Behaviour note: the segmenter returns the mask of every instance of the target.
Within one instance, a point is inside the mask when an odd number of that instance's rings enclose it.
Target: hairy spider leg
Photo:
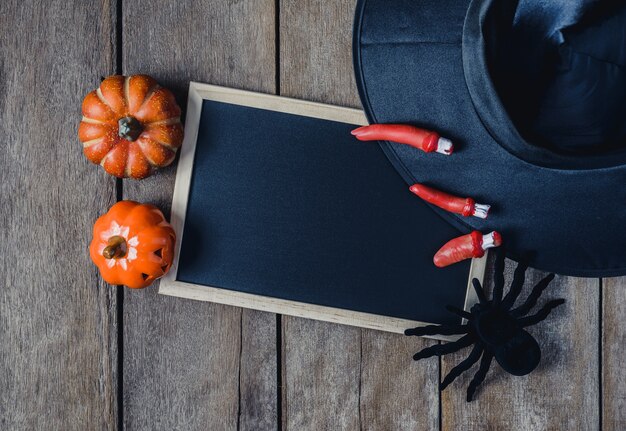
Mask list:
[[[449,305],[447,305],[446,308],[449,311],[463,318],[468,319],[468,320],[472,318],[472,314],[455,306]]]
[[[468,330],[467,326],[459,324],[454,325],[429,325],[421,327],[412,328],[405,330],[404,334],[407,335],[421,336],[430,335],[449,335],[466,334]]]
[[[479,385],[483,382],[490,367],[493,357],[493,353],[485,352],[482,357],[480,365],[478,370],[472,379],[467,389],[467,394],[466,401],[471,403],[474,394]]]
[[[496,259],[494,267],[494,287],[492,296],[492,300],[494,305],[499,305],[502,299],[504,284],[505,253],[501,249],[496,252]]]
[[[475,340],[473,336],[468,334],[463,337],[457,341],[444,344],[440,344],[431,346],[424,349],[416,353],[413,357],[414,360],[418,360],[428,358],[432,356],[440,356],[455,352],[460,350],[472,344]]]
[[[517,265],[511,285],[508,292],[505,296],[502,302],[502,305],[505,310],[509,310],[513,305],[520,294],[525,280],[525,273],[529,265],[525,262],[521,262]]]
[[[483,352],[483,348],[480,344],[476,344],[467,358],[454,367],[446,376],[440,385],[440,390],[443,390],[457,378],[457,377],[470,368],[479,360]]]
[[[558,299],[547,302],[536,314],[519,319],[518,322],[521,327],[525,327],[533,325],[545,319],[550,313],[553,309],[565,302],[565,299]]]
[[[480,282],[477,278],[473,278],[472,280],[472,284],[473,286],[480,303],[482,304],[486,304],[487,302],[482,286]]]
[[[511,313],[514,317],[518,317],[526,315],[536,304],[537,301],[543,292],[554,278],[556,276],[553,274],[549,274],[538,283],[533,289],[528,297],[524,303],[517,308],[512,310]]]

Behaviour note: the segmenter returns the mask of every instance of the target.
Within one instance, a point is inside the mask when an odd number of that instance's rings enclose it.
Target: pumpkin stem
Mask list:
[[[126,117],[118,119],[118,135],[123,138],[130,141],[134,141],[140,136],[143,131],[143,127],[139,121],[135,118],[131,116]]]
[[[103,249],[102,255],[107,259],[116,259],[121,258],[125,256],[127,252],[127,246],[126,242],[124,238],[116,235],[109,238],[107,246]]]

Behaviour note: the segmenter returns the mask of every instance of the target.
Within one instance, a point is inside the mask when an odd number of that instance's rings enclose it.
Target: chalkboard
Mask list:
[[[473,300],[467,285],[470,277],[482,278],[484,260],[467,261],[442,269],[433,266],[432,256],[443,243],[459,234],[427,205],[408,191],[408,186],[393,168],[378,143],[359,142],[349,132],[357,126],[366,123],[362,111],[201,84],[191,83],[184,142],[178,167],[172,210],[172,222],[178,234],[175,265],[161,283],[161,293],[217,302],[398,332],[410,327],[426,323],[452,323],[459,320],[444,309],[449,304],[465,309]]]

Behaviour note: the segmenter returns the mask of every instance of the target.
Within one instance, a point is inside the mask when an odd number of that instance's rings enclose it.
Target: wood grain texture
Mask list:
[[[239,417],[239,425],[238,429],[243,431],[274,430],[278,428],[278,416],[277,357],[280,353],[277,348],[276,340],[277,336],[277,318],[275,314],[243,309],[242,311],[241,330],[242,338],[240,358],[239,385],[240,398]]]
[[[115,291],[102,283],[88,256],[92,224],[114,201],[114,181],[97,166],[92,165],[84,158],[77,134],[82,98],[99,84],[99,77],[114,71],[115,50],[112,41],[115,14],[111,2],[52,1],[48,2],[3,0],[0,4],[0,158],[0,194],[3,200],[0,210],[0,352],[0,430],[54,429],[115,429],[117,409],[116,386],[116,312]]]
[[[283,373],[282,407],[283,430],[359,430],[361,424],[359,410],[360,406],[361,329],[306,319],[283,316],[282,374]]]
[[[476,370],[477,365],[460,377],[442,393],[442,422],[444,430],[472,429],[481,430],[519,429],[524,430],[550,430],[573,429],[588,430],[599,429],[599,381],[598,377],[599,357],[599,280],[557,276],[538,303],[542,304],[553,298],[566,298],[566,303],[554,310],[546,320],[527,329],[538,341],[542,350],[542,360],[538,368],[528,376],[516,377],[505,374],[494,361],[485,381],[476,394],[476,400],[471,403],[465,402],[466,388]],[[442,377],[468,355],[469,351],[465,350],[442,359]],[[535,270],[528,270],[525,287],[517,303],[526,298],[531,289],[545,274]],[[515,264],[507,259],[506,280],[507,289],[510,282]]]
[[[434,342],[421,339],[405,339],[403,335],[390,334],[291,317],[283,316],[283,430],[435,429],[438,425],[437,359],[414,365],[410,359],[414,352]],[[281,1],[280,14],[280,73],[281,95],[320,102],[360,108],[352,67],[351,46],[354,0],[327,2],[320,0]]]
[[[603,428],[607,430],[621,430],[626,429],[626,331],[624,322],[626,321],[626,277],[603,279],[602,288],[602,374],[602,393],[603,405],[602,418]]]
[[[361,418],[363,430],[439,430],[439,362],[436,357],[416,362],[411,358],[415,352],[433,343],[420,338],[408,337],[369,330],[362,330],[361,385]]]
[[[330,2],[319,0],[297,0],[280,2],[280,95],[318,102],[362,109],[359,99],[353,72],[351,48],[352,44],[352,26],[355,2],[351,0],[341,0]]]
[[[276,324],[274,315],[213,304],[159,296],[156,286],[141,292],[127,291],[124,298],[124,423],[130,429],[253,429],[276,429]],[[275,89],[275,13],[273,0],[171,2],[164,0],[141,0],[123,3],[123,69],[125,74],[147,73],[174,91],[180,105],[185,106],[189,80],[273,93]],[[124,181],[124,198],[155,204],[169,213],[175,174],[175,164],[140,182]],[[260,400],[265,405],[256,405],[254,400]]]

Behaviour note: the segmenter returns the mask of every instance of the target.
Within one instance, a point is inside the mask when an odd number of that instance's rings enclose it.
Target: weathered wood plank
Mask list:
[[[369,330],[362,330],[361,387],[361,413],[362,429],[369,430],[439,430],[439,360],[435,358],[416,362],[411,358],[415,352],[435,342],[413,337],[407,337]]]
[[[116,384],[116,312],[115,291],[101,282],[96,269],[90,262],[87,251],[93,222],[115,199],[115,182],[99,168],[85,160],[77,134],[82,98],[99,84],[99,77],[115,71],[114,2],[4,0],[0,4],[0,169],[0,194],[3,200],[0,210],[0,279],[0,429],[115,429],[117,409]]]
[[[277,318],[275,314],[243,309],[242,313],[241,330],[242,338],[240,358],[240,403],[239,430],[243,431],[274,430],[278,428],[278,419],[279,415],[277,397],[278,393],[277,382],[277,358],[280,353],[277,348],[276,340],[277,334]]]
[[[284,430],[356,430],[360,428],[359,406],[360,390],[360,347],[361,329],[306,319],[283,316],[282,379],[283,383],[282,396],[282,422]]]
[[[280,73],[281,95],[349,107],[361,108],[353,73],[351,48],[352,44],[352,24],[354,13],[354,2],[349,0],[336,1],[331,3],[320,0],[299,0],[280,2]]]
[[[625,327],[626,315],[626,278],[615,278],[603,279],[602,290],[602,402],[603,409],[602,414],[603,429],[612,430],[626,429],[626,355],[624,351],[626,347],[626,331]]]
[[[405,339],[403,336],[283,316],[283,428],[287,430],[313,429],[435,429],[438,425],[437,358],[418,364],[412,364],[411,353],[433,342],[419,339]],[[300,0],[280,3],[280,73],[281,95],[352,107],[360,107],[352,70],[351,51],[352,25],[354,2],[350,0],[327,2],[319,0]]]
[[[566,298],[566,303],[554,310],[546,320],[528,329],[538,341],[542,349],[542,361],[537,370],[525,377],[516,377],[505,374],[494,361],[485,381],[476,394],[476,400],[471,403],[465,403],[466,388],[476,370],[477,365],[460,377],[442,393],[442,424],[444,430],[473,429],[522,429],[526,430],[565,429],[599,429],[599,380],[598,376],[599,320],[599,280],[557,276],[538,304],[542,304],[550,298]],[[442,377],[470,353],[466,348],[461,352],[442,358]],[[524,299],[532,286],[546,274],[535,270],[529,270],[525,286],[520,298]],[[506,287],[510,282],[515,264],[507,259]]]
[[[213,304],[159,296],[155,286],[141,292],[127,291],[124,300],[124,422],[129,429],[237,429],[275,429],[277,420],[276,401],[276,324],[274,315]],[[251,2],[206,0],[191,3],[153,0],[124,2],[123,21],[123,69],[126,74],[147,73],[174,90],[181,107],[185,105],[188,83],[192,80],[273,93],[275,89],[275,13],[273,0]],[[124,198],[153,203],[168,212],[174,184],[175,165],[142,182],[124,181]]]

